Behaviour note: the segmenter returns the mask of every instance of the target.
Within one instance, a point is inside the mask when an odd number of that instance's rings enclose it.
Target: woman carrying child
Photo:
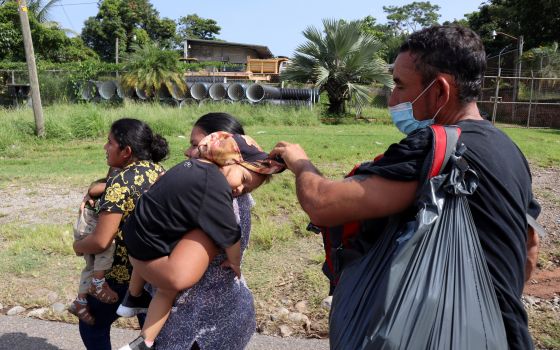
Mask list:
[[[202,159],[190,159],[169,170],[138,204],[138,210],[124,228],[135,271],[159,288],[151,304],[141,337],[122,349],[147,349],[163,325],[178,291],[195,286],[180,294],[169,324],[158,339],[157,348],[166,348],[166,337],[171,336],[167,343],[178,349],[202,348],[207,349],[242,349],[249,341],[255,329],[254,309],[252,296],[243,279],[236,278],[233,272],[220,266],[239,267],[241,254],[236,258],[227,250],[241,238],[242,250],[246,247],[248,240],[248,223],[252,201],[246,194],[261,185],[273,173],[283,170],[282,165],[268,159],[266,155],[250,137],[225,133],[215,133],[199,141],[196,137],[199,126],[195,125],[190,141],[199,152],[188,151],[189,155],[197,155]],[[161,251],[158,258],[144,252],[153,253],[164,246],[168,251]],[[176,309],[187,307],[187,313],[175,314]],[[242,234],[237,227],[241,220]],[[232,194],[237,200],[232,204]],[[160,293],[168,293],[164,299]],[[202,169],[205,174],[199,174]]]
[[[167,141],[159,135],[153,133],[149,126],[140,120],[127,118],[115,121],[112,125],[104,148],[106,152],[108,166],[121,169],[118,174],[108,179],[105,191],[99,201],[99,218],[94,230],[90,235],[74,243],[74,249],[77,254],[96,254],[106,249],[115,241],[115,251],[111,268],[105,274],[106,281],[100,284],[100,293],[114,291],[118,296],[118,300],[114,303],[106,303],[88,295],[88,311],[95,321],[92,325],[80,320],[79,328],[82,340],[87,349],[111,349],[110,336],[111,325],[118,317],[115,313],[127,290],[131,272],[131,267],[124,241],[122,226],[134,209],[139,198],[157,179],[163,172],[163,168],[157,163],[165,158],[168,153]]]

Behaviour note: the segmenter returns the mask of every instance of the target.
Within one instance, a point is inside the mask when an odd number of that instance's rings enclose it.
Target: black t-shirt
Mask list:
[[[240,231],[234,214],[232,200],[232,191],[225,178],[216,165],[193,159],[179,163],[164,174],[141,198],[138,202],[135,211],[123,228],[126,246],[130,255],[138,260],[150,260],[169,255],[177,243],[185,234],[194,229],[200,228],[221,248],[229,247],[240,239]]]
[[[532,349],[533,345],[528,331],[527,315],[522,304],[521,299],[525,278],[524,274],[526,258],[527,226],[526,213],[536,218],[540,212],[540,207],[533,197],[529,167],[525,157],[509,137],[494,127],[489,121],[468,120],[457,123],[462,130],[460,140],[468,147],[464,157],[479,177],[479,186],[473,195],[467,197],[480,240],[492,278],[505,325],[509,347],[513,349]],[[419,180],[422,176],[421,171],[426,156],[432,146],[431,128],[424,128],[412,133],[398,144],[391,145],[380,160],[374,163],[363,163],[356,173],[375,174],[389,179],[403,181]]]

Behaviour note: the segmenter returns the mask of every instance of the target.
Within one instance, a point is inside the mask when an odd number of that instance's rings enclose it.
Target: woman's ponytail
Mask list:
[[[169,152],[169,148],[167,140],[160,135],[158,134],[154,134],[151,145],[151,159],[155,162],[159,162],[167,157]]]

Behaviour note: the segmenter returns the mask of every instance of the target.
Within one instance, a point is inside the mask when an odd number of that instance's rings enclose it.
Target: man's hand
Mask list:
[[[304,168],[304,164],[309,164],[309,159],[305,152],[301,146],[297,144],[292,144],[282,141],[273,148],[269,155],[273,159],[278,156],[283,159],[288,169],[295,173],[297,175]]]

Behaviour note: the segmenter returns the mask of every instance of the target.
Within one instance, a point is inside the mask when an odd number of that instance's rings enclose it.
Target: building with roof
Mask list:
[[[236,64],[246,64],[248,58],[257,59],[267,59],[275,57],[267,46],[237,43],[214,40],[189,39],[184,42],[183,60],[210,61],[214,61],[231,63]]]

